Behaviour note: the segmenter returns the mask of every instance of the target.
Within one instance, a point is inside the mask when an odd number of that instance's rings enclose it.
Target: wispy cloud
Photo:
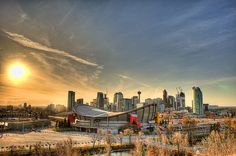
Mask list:
[[[99,65],[96,63],[85,60],[77,56],[72,55],[68,52],[61,50],[49,47],[36,42],[29,39],[22,35],[6,31],[7,30],[2,30],[7,34],[8,38],[24,46],[30,48],[47,52],[49,52],[61,55],[62,56],[66,57],[78,62],[86,65],[98,67]]]
[[[128,76],[120,74],[117,74],[117,76],[123,79],[129,80],[134,82],[144,87],[152,88],[151,87],[151,86],[147,84],[137,80]]]

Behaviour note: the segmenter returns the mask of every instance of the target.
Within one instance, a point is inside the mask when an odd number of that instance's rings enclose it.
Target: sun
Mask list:
[[[11,81],[12,80],[14,82],[19,82],[27,79],[30,73],[29,70],[25,64],[18,62],[17,62],[13,64],[9,67],[8,74],[8,75]]]

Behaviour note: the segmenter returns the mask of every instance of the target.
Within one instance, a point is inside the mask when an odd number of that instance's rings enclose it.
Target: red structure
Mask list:
[[[141,123],[138,122],[138,118],[137,114],[129,114],[130,124],[134,124],[137,125],[138,129],[139,128],[141,127]]]
[[[72,113],[68,114],[68,119],[69,123],[74,123],[76,118],[76,114],[75,113]]]

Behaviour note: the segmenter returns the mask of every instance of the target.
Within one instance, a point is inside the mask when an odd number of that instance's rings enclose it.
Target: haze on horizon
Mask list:
[[[0,104],[20,104],[24,102],[34,105],[46,105],[50,103],[67,104],[67,90],[75,90],[78,98],[84,98],[87,103],[95,98],[98,91],[107,92],[111,102],[115,92],[120,91],[128,98],[137,94],[138,89],[142,91],[142,101],[146,98],[162,97],[162,90],[167,88],[168,94],[176,96],[176,87],[181,87],[186,95],[186,105],[191,106],[192,94],[191,90],[192,86],[199,86],[203,93],[204,103],[224,105],[236,105],[236,31],[236,2],[232,0],[211,0],[197,1],[191,0],[175,1],[114,1],[76,1],[63,1],[59,0],[51,1],[35,1],[26,0],[22,1],[0,1]],[[20,62],[26,66],[30,73],[25,80],[14,84],[7,76],[9,67],[16,62]]]

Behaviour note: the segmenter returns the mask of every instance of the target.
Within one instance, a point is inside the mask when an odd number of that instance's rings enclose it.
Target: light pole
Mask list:
[[[107,114],[107,133],[108,131],[109,122],[108,119],[108,112]]]

